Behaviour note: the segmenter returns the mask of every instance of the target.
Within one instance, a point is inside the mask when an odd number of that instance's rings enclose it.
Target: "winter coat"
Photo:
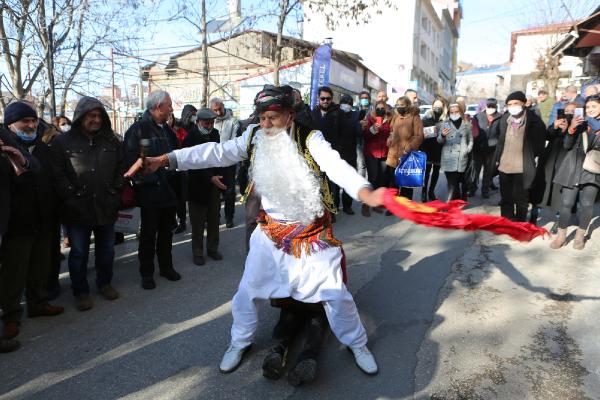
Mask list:
[[[390,142],[386,163],[389,167],[396,168],[399,162],[399,158],[412,151],[419,149],[424,139],[423,132],[423,124],[418,113],[414,113],[406,116],[398,115],[396,116],[393,122],[393,130],[390,136]],[[394,138],[399,138],[394,144]]]
[[[237,137],[240,129],[240,124],[238,120],[234,118],[231,110],[227,109],[226,108],[224,117],[216,117],[214,124],[214,128],[219,131],[220,138],[220,142],[222,143]]]
[[[314,126],[323,133],[324,138],[331,144],[333,149],[341,153],[340,121],[340,114],[339,105],[332,103],[327,113],[323,116],[319,107],[315,107],[312,111],[312,118]]]
[[[391,130],[391,121],[388,119],[384,120],[383,123],[375,134],[371,132],[371,127],[375,125],[376,120],[371,113],[367,115],[367,124],[363,132],[364,142],[363,149],[365,156],[380,159],[387,159],[388,151],[388,147],[387,143]]]
[[[222,175],[219,168],[204,168],[206,169],[188,170],[188,196],[189,200],[195,202],[206,205],[212,197],[211,192],[220,190],[211,182],[211,178],[216,175]],[[208,134],[202,134],[197,128],[191,129],[183,143],[183,147],[190,147],[210,142],[214,142],[219,143],[220,137],[219,132],[215,128]]]
[[[423,140],[420,150],[426,153],[427,157],[427,163],[436,165],[440,165],[441,153],[442,145],[437,141],[437,137],[431,137]],[[440,122],[438,117],[435,116],[432,110],[428,110],[425,114],[422,120],[424,128],[430,127],[434,127]]]
[[[583,164],[585,157],[583,142],[583,135],[588,135],[588,151],[593,149],[600,150],[600,134],[594,134],[591,130],[581,127],[573,134],[565,134],[563,144],[567,152],[555,178],[554,182],[564,187],[573,188],[579,185],[592,184],[600,187],[600,174],[594,174],[583,169]]]
[[[485,111],[478,113],[475,117],[477,121],[479,129],[479,135],[477,139],[475,145],[474,150],[480,150],[484,152],[493,151],[498,142],[498,138],[499,137],[495,136],[496,131],[494,127],[499,121],[503,114],[498,113],[492,114],[492,120],[493,121],[489,122],[487,113]]]
[[[40,168],[38,161],[18,142],[12,133],[0,125],[0,138],[6,145],[14,147],[24,155],[30,167],[30,171],[21,175],[20,178],[16,176],[13,165],[9,160],[7,156],[0,152],[0,236],[4,236],[7,232],[12,213],[11,212],[11,205],[14,203],[20,203],[23,201],[18,197],[20,194],[14,191],[13,186],[22,179],[27,179],[30,175],[26,174],[33,172],[38,172]],[[31,196],[25,196],[25,201],[29,201]]]
[[[547,144],[542,154],[538,160],[538,176],[535,177],[539,185],[543,185],[543,193],[540,199],[533,198],[531,203],[536,204],[542,207],[546,207],[550,206],[557,213],[560,209],[560,196],[561,186],[553,182],[555,178],[567,152],[563,145],[565,133],[560,129],[556,129],[552,126],[548,127],[546,136]]]
[[[458,129],[452,122],[448,120],[442,123],[438,123],[436,128],[438,133],[437,140],[442,145],[440,167],[441,172],[465,172],[473,146],[472,126],[470,122],[463,119]],[[441,132],[445,128],[450,128],[450,133],[444,137]]]
[[[358,112],[352,111],[346,112],[340,111],[339,125],[340,141],[340,155],[342,159],[352,166],[356,167],[357,159],[357,154],[356,150],[357,142],[357,138],[362,135],[362,130],[358,118]]]
[[[159,156],[177,149],[177,138],[173,132],[166,123],[160,126],[154,121],[149,111],[147,109],[141,119],[130,127],[125,134],[124,145],[126,167],[130,167],[140,156],[140,139],[149,139],[150,143],[146,156],[152,157]],[[178,181],[176,171],[170,171],[165,168],[159,168],[156,172],[142,176],[138,174],[134,181],[136,200],[141,207],[156,208],[177,207],[177,196],[176,196]]]
[[[120,193],[124,182],[123,175],[125,169],[123,152],[121,143],[112,130],[110,120],[101,102],[95,98],[83,97],[78,103],[74,113],[72,129],[65,133],[59,135],[49,144],[53,162],[55,182],[57,191],[62,200],[61,213],[62,220],[65,225],[85,225],[89,226],[110,224],[116,221],[118,211],[121,205]],[[83,116],[91,110],[101,109],[102,119],[102,126],[100,131],[92,138],[87,137],[83,132],[81,126]]]
[[[540,117],[530,110],[526,110],[526,117],[523,150],[523,177],[524,189],[531,189],[536,173],[536,158],[542,154],[545,144],[546,128]],[[493,134],[499,138],[494,157],[495,161],[493,166],[498,167],[503,151],[508,127],[508,119],[510,115],[507,111],[501,118],[498,123],[492,128]]]

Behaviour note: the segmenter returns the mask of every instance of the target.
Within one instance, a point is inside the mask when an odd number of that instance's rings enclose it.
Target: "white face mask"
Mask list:
[[[456,121],[460,119],[461,118],[460,114],[450,114],[449,118],[453,121]]]
[[[521,106],[509,106],[508,108],[508,112],[513,116],[519,115],[523,110],[523,107]]]
[[[489,115],[494,115],[492,114],[496,113],[496,109],[494,108],[486,108],[486,113]]]
[[[65,124],[67,125],[62,125],[59,127],[62,132],[65,133],[69,131],[70,131],[71,127],[71,125]]]
[[[347,112],[351,111],[352,107],[348,104],[343,103],[345,104],[340,104],[340,108],[343,112]]]

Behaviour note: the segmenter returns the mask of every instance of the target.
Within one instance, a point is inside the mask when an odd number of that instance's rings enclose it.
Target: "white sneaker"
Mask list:
[[[355,358],[355,361],[358,367],[365,373],[369,375],[374,375],[378,373],[378,367],[375,358],[366,346],[357,347],[356,348],[350,347],[350,348]]]
[[[221,363],[219,368],[222,373],[229,373],[234,371],[241,363],[243,355],[250,346],[243,347],[239,347],[232,343],[228,348],[223,356]]]

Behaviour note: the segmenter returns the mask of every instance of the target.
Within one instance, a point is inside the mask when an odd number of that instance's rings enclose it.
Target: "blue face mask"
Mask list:
[[[369,100],[367,99],[360,99],[360,102],[361,106],[365,107],[369,106]]]
[[[17,131],[16,134],[19,139],[23,142],[25,143],[29,143],[34,142],[37,136],[37,133],[34,132],[34,133],[30,135],[22,131]]]

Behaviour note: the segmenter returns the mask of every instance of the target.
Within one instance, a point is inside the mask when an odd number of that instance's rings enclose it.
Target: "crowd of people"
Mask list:
[[[295,385],[315,378],[317,353],[327,327],[352,350],[359,368],[369,374],[377,373],[376,361],[366,346],[367,338],[352,298],[344,284],[346,277],[341,244],[332,234],[338,208],[349,217],[355,214],[353,204],[358,201],[363,218],[384,212],[381,199],[384,188],[397,188],[402,196],[414,198],[413,187],[397,187],[395,172],[402,157],[419,150],[428,155],[420,201],[435,201],[440,171],[446,176],[447,188],[443,201],[466,200],[479,190],[483,199],[489,199],[498,174],[501,215],[514,221],[537,223],[540,208],[550,210],[554,219],[552,249],[564,247],[574,209],[580,209],[573,247],[583,249],[600,187],[600,97],[597,86],[589,85],[581,96],[574,87],[567,88],[557,103],[541,90],[536,105],[519,90],[508,95],[503,109],[496,98],[488,98],[474,117],[466,113],[465,99],[460,97],[451,102],[439,95],[421,119],[417,93],[410,89],[391,106],[384,90],[373,99],[368,91],[360,92],[356,107],[352,96],[342,93],[337,104],[331,87],[318,88],[318,105],[313,109],[303,102],[300,92],[287,86],[267,86],[255,97],[255,112],[246,120],[237,120],[221,99],[212,99],[207,107],[184,106],[179,119],[175,118],[169,93],[158,90],[148,95],[145,113],[119,138],[113,131],[107,111],[98,99],[83,96],[76,106],[72,120],[60,115],[49,124],[37,116],[33,105],[23,100],[7,105],[2,128],[0,166],[0,306],[3,323],[0,353],[17,350],[24,292],[28,318],[63,314],[64,308],[50,303],[60,293],[61,242],[69,246],[68,272],[78,311],[94,308],[87,277],[90,244],[94,243],[96,286],[101,297],[113,302],[120,295],[112,285],[117,215],[121,208],[140,207],[138,258],[142,289],[155,289],[155,258],[160,276],[172,282],[182,279],[172,261],[172,236],[191,228],[191,261],[198,266],[224,259],[218,248],[221,215],[227,228],[233,228],[237,185],[245,205],[247,267],[233,302],[232,340],[220,366],[223,372],[235,371],[251,341],[257,325],[255,299],[269,299],[282,310],[273,334],[276,342],[262,365],[266,378],[280,378],[289,346],[299,332],[305,332],[304,348],[287,378]],[[294,275],[293,283],[280,281],[281,274]],[[308,260],[320,270],[303,270]]]

